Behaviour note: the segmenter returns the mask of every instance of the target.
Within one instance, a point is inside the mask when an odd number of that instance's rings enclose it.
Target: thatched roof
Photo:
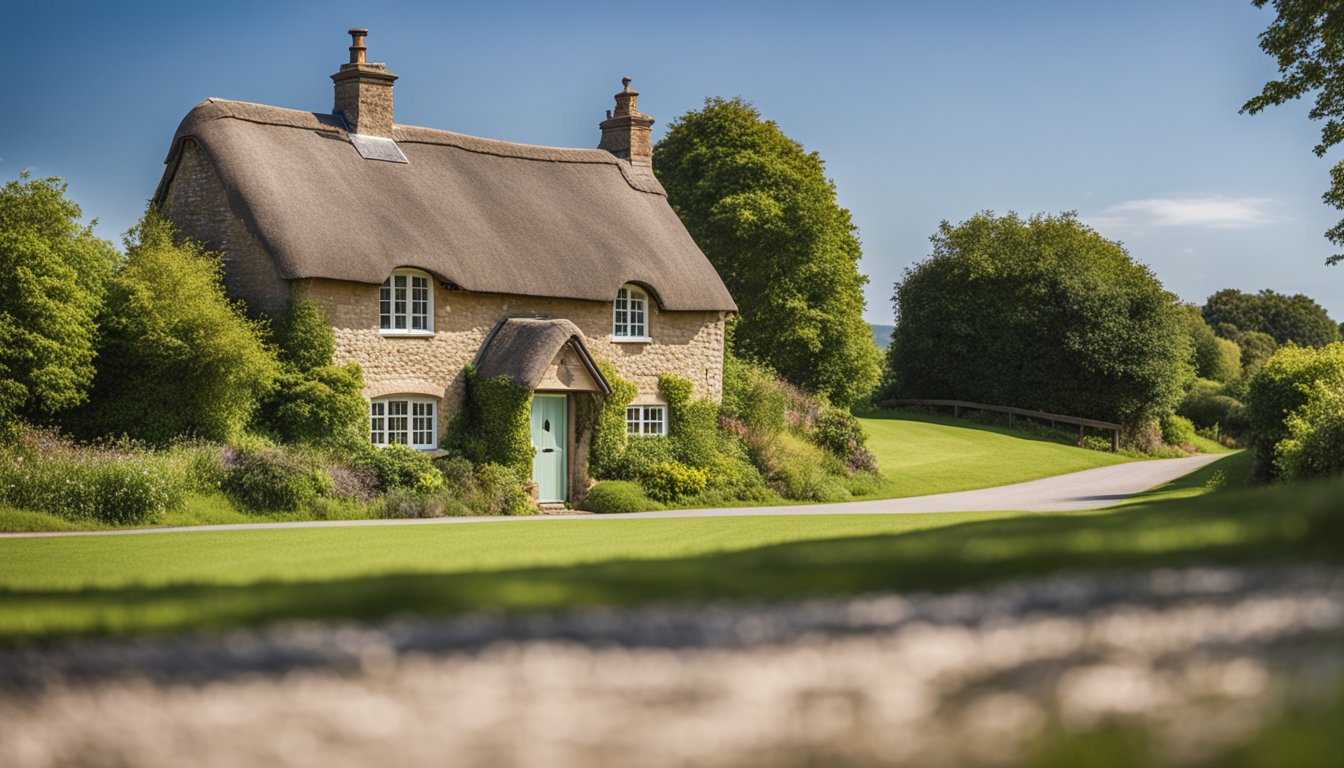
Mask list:
[[[590,376],[604,394],[610,392],[610,387],[595,364],[583,341],[583,334],[572,322],[562,319],[511,318],[500,322],[492,331],[479,351],[474,362],[479,378],[504,376],[529,389],[535,389],[553,360],[566,344],[571,345]]]
[[[380,284],[395,267],[415,267],[470,291],[610,301],[625,282],[646,285],[667,310],[736,310],[735,305],[719,277],[668,204],[665,192],[648,167],[634,166],[599,149],[564,149],[517,144],[410,126],[395,126],[393,136],[408,163],[364,159],[352,144],[339,117],[210,98],[186,115],[174,138],[156,200],[163,200],[185,141],[194,140],[211,160],[234,206],[272,255],[284,278],[328,278]]]

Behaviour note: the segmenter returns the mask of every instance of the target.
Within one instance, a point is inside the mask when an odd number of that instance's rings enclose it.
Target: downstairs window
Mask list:
[[[370,440],[375,445],[403,444],[421,450],[431,450],[437,448],[437,409],[435,399],[422,397],[390,396],[375,399],[370,402]]]

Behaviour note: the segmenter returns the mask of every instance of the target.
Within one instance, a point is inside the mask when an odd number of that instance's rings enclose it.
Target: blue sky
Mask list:
[[[332,106],[330,74],[346,59],[347,27],[368,26],[370,58],[397,72],[396,120],[502,139],[565,146],[596,146],[599,122],[623,74],[631,75],[659,137],[669,121],[715,95],[745,97],[807,148],[820,152],[863,241],[870,321],[891,321],[890,290],[904,268],[928,255],[928,239],[942,219],[959,221],[981,210],[1028,213],[1073,210],[1150,266],[1171,290],[1194,302],[1223,287],[1308,293],[1344,321],[1344,268],[1322,265],[1332,250],[1321,234],[1339,215],[1321,203],[1330,161],[1310,154],[1319,132],[1302,103],[1252,117],[1236,111],[1276,70],[1255,39],[1273,16],[1237,0],[1099,2],[673,3],[391,3],[349,2],[113,3],[10,0],[6,17],[6,115],[0,121],[0,180],[23,171],[64,177],[103,237],[115,240],[138,219],[157,182],[177,122],[194,105],[210,95],[324,112]]]

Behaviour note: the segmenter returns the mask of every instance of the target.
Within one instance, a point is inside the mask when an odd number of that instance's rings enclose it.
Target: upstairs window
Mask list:
[[[628,285],[619,290],[613,306],[613,323],[612,338],[617,341],[648,341],[647,307],[648,301],[646,293],[637,287]]]
[[[402,334],[413,335],[433,333],[433,297],[432,284],[428,275],[417,271],[396,270],[380,286],[379,305],[379,326],[382,333],[391,335]]]
[[[370,404],[370,438],[374,445],[404,444],[416,449],[431,450],[437,448],[437,435],[436,404],[433,399],[420,397],[392,396],[373,400]]]
[[[667,427],[666,407],[661,405],[632,405],[627,407],[626,418],[627,433],[633,435],[667,435]]]

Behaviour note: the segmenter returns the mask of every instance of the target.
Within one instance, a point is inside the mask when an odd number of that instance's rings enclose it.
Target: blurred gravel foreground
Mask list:
[[[1248,738],[1284,711],[1319,711],[1336,698],[1344,671],[1344,571],[1312,567],[1251,570],[1193,570],[1062,578],[943,595],[875,596],[774,605],[651,608],[566,614],[400,621],[377,627],[291,626],[213,636],[133,641],[92,641],[37,648],[0,649],[0,766],[484,766],[1013,765],[1040,758],[1043,746],[1117,726],[1144,733],[1163,764],[1198,764]]]

